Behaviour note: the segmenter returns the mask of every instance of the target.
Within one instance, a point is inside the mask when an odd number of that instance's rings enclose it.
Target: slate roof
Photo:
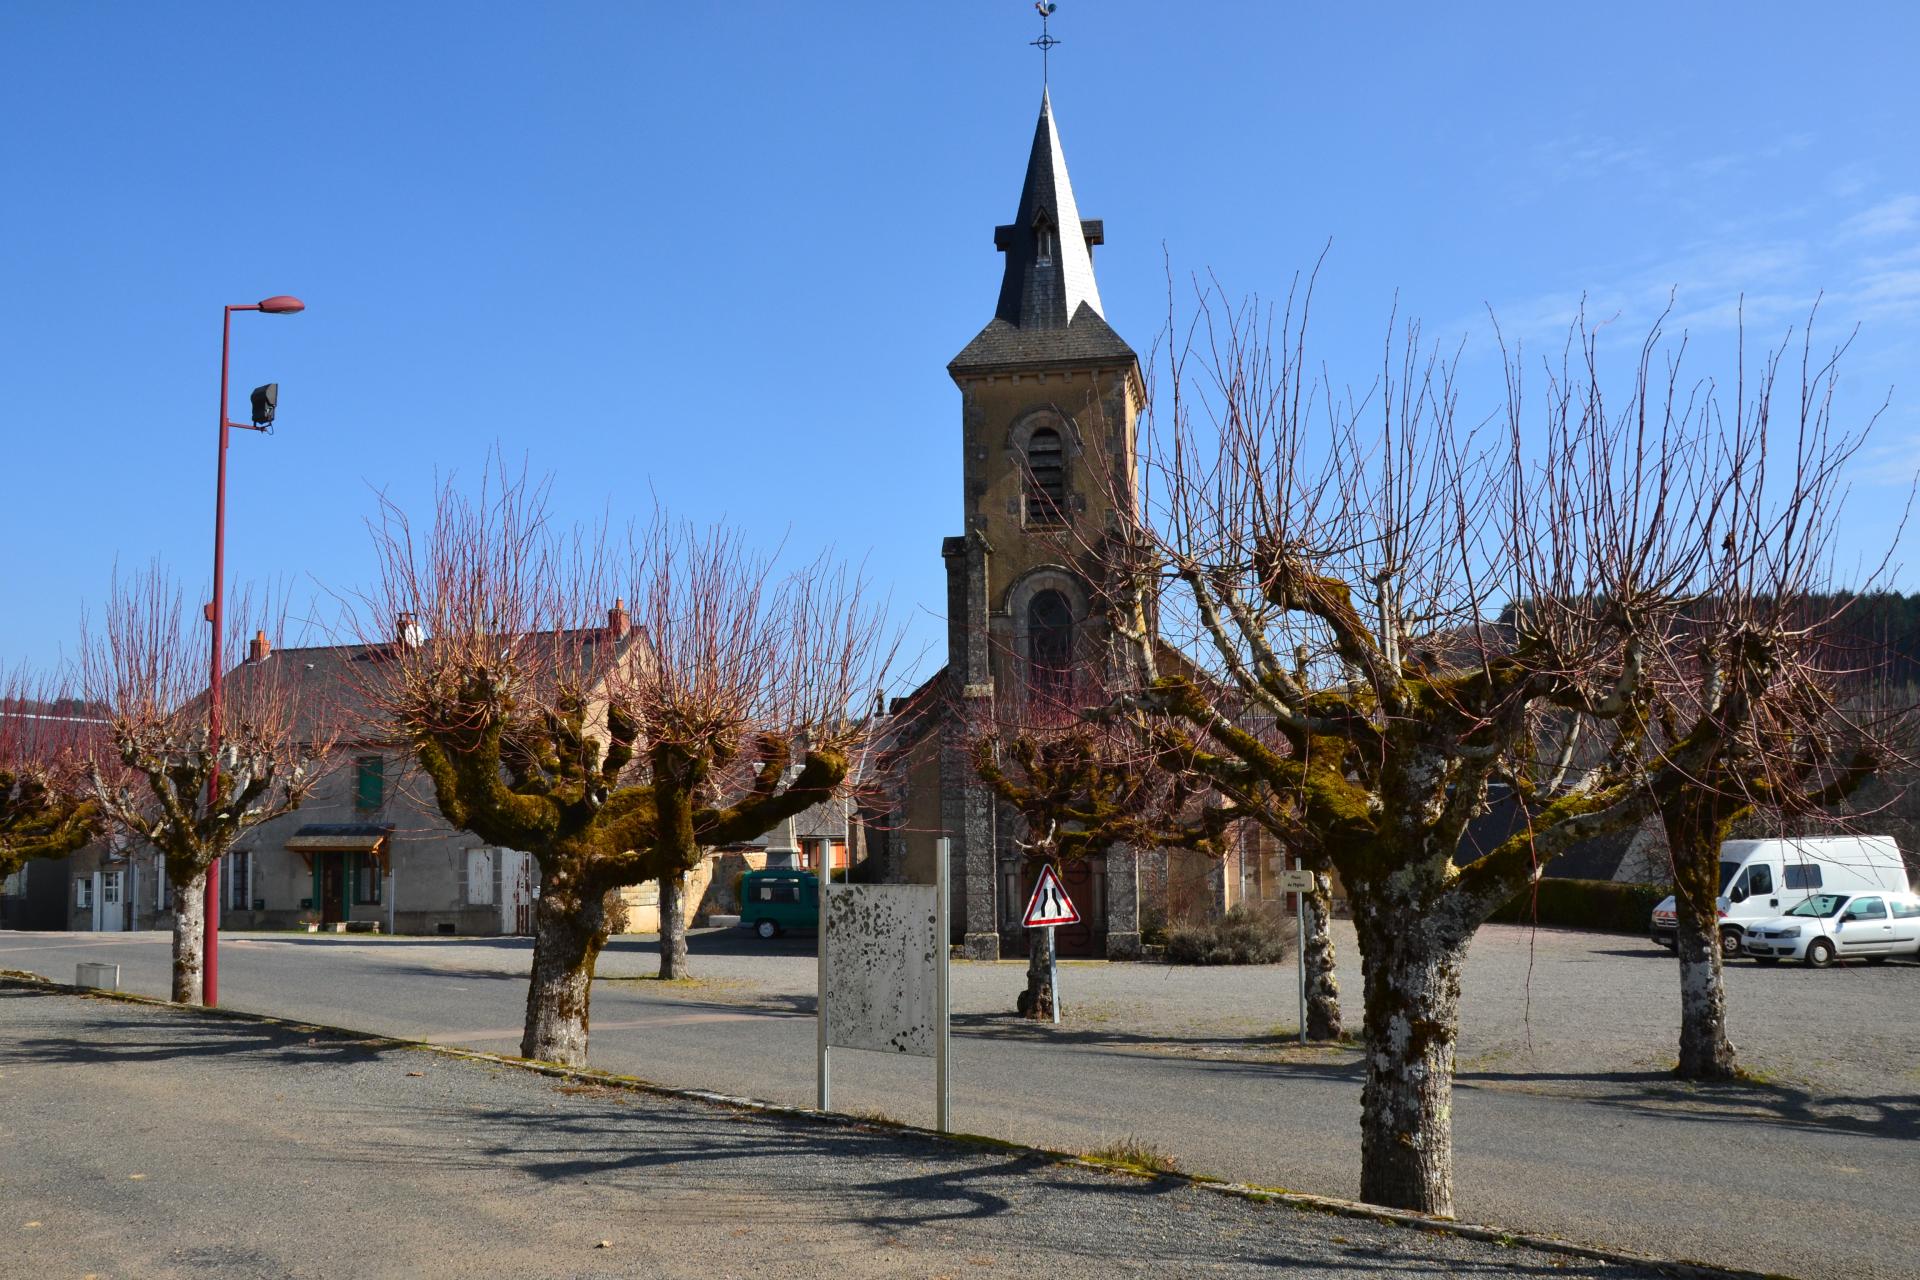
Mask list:
[[[335,737],[341,745],[384,743],[391,733],[369,702],[373,685],[382,678],[378,667],[392,658],[390,643],[274,648],[262,662],[244,661],[231,668],[223,679],[229,698],[241,698],[250,684],[264,680],[275,680],[295,704],[294,740],[307,743]],[[634,626],[617,642],[603,628],[581,628],[560,633],[561,642],[578,647],[584,656],[602,645],[615,644],[614,656],[625,653],[631,645],[647,643],[642,627]],[[203,692],[189,705],[204,708],[206,696]]]
[[[1006,257],[995,317],[948,366],[952,374],[1066,364],[1077,366],[1136,362],[1135,353],[1105,321],[1090,250],[1105,239],[1102,222],[1080,218],[1048,94],[1044,93],[1015,221],[995,229],[995,245]]]

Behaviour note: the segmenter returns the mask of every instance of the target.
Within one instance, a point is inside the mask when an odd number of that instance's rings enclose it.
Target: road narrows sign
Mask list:
[[[1052,864],[1043,866],[1024,916],[1023,923],[1025,927],[1034,928],[1078,924],[1082,918],[1066,892]]]

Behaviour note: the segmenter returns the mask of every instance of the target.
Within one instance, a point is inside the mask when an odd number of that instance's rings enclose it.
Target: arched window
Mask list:
[[[1026,451],[1027,466],[1030,474],[1027,514],[1029,524],[1062,524],[1065,505],[1065,460],[1061,434],[1048,426],[1034,431],[1029,438]]]
[[[1073,613],[1069,600],[1058,590],[1045,590],[1034,596],[1028,608],[1029,654],[1029,687],[1034,696],[1062,701],[1070,694],[1073,659]]]

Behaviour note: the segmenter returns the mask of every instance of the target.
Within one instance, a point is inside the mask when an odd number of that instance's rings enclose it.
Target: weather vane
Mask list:
[[[1043,87],[1049,83],[1049,62],[1051,49],[1062,42],[1050,35],[1048,28],[1048,22],[1051,16],[1057,9],[1057,4],[1047,0],[1036,0],[1034,7],[1042,18],[1042,36],[1030,44],[1041,49],[1043,56]]]

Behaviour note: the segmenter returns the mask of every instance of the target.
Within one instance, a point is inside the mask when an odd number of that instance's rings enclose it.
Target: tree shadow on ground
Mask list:
[[[113,1006],[83,1021],[77,1033],[40,1036],[18,1036],[0,1041],[0,1066],[118,1064],[246,1055],[284,1065],[306,1065],[371,1061],[395,1050],[390,1044],[299,1025],[265,1024],[212,1012],[197,1014],[82,996],[82,1000]],[[0,1000],[73,999],[72,993],[0,985]]]
[[[1666,1072],[1638,1071],[1604,1072],[1508,1072],[1474,1071],[1458,1073],[1455,1081],[1460,1087],[1558,1084],[1575,1086],[1564,1091],[1547,1090],[1549,1096],[1613,1107],[1677,1122],[1699,1123],[1759,1121],[1804,1130],[1904,1140],[1920,1137],[1920,1097],[1911,1092],[1874,1095],[1824,1094],[1793,1085],[1749,1078],[1715,1083],[1683,1081]]]

